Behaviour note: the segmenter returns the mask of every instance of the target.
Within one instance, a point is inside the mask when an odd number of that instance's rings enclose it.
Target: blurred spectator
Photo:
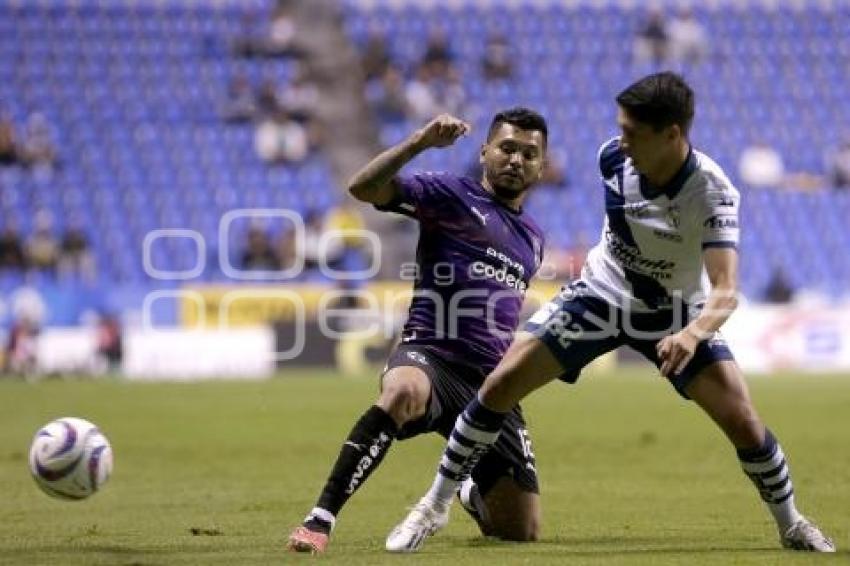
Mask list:
[[[0,166],[11,165],[18,163],[21,158],[20,152],[15,137],[14,126],[8,118],[4,116],[0,116]]]
[[[429,69],[431,75],[440,78],[447,78],[453,66],[455,57],[450,48],[447,37],[443,31],[431,32],[421,64]]]
[[[293,41],[295,37],[296,27],[291,14],[290,3],[287,1],[278,0],[277,4],[272,15],[266,46],[266,53],[270,55],[282,55],[291,54],[293,47]]]
[[[256,99],[257,111],[260,118],[266,118],[278,116],[282,110],[275,84],[271,79],[267,79],[262,82],[259,88]]]
[[[345,201],[344,203],[333,208],[327,212],[324,221],[324,229],[328,231],[340,233],[339,238],[347,249],[355,249],[361,247],[365,244],[365,237],[358,235],[357,233],[365,230],[366,226],[358,208],[352,201]]]
[[[77,275],[88,281],[94,281],[96,273],[94,256],[91,252],[88,240],[81,226],[74,224],[67,229],[62,242],[58,264],[60,275],[65,277]]]
[[[305,159],[310,150],[311,142],[307,129],[299,123],[289,119],[285,115],[280,115],[275,118],[269,118],[260,123],[255,132],[255,149],[260,158],[269,163],[301,162]]]
[[[775,268],[767,285],[765,288],[763,297],[766,302],[777,304],[785,304],[791,302],[794,294],[794,290],[783,269]]]
[[[8,333],[8,338],[4,355],[4,373],[26,376],[34,374],[37,368],[37,339],[39,331],[36,322],[25,316],[21,316],[14,321]]]
[[[539,184],[560,188],[565,188],[569,186],[569,181],[566,174],[566,159],[564,153],[556,149],[553,149],[547,153]]]
[[[43,210],[36,213],[35,225],[35,229],[26,245],[27,264],[29,268],[54,272],[57,266],[59,255],[59,243],[52,232],[52,217],[47,211]]]
[[[26,260],[21,238],[13,224],[7,223],[0,233],[0,270],[8,269],[11,270],[23,270],[26,266]]]
[[[306,122],[315,117],[319,103],[319,91],[315,83],[311,80],[305,67],[300,64],[292,79],[280,92],[277,97],[282,109],[292,119],[299,122]]]
[[[30,167],[45,167],[50,168],[56,165],[57,161],[57,154],[55,145],[52,136],[49,123],[44,115],[40,113],[34,113],[28,118],[27,125],[26,134],[22,150],[24,160]]]
[[[697,63],[704,59],[708,51],[708,37],[705,29],[695,18],[690,8],[684,8],[679,13],[669,24],[669,55],[673,60]]]
[[[367,97],[378,120],[383,123],[392,123],[404,121],[409,112],[405,89],[404,80],[400,72],[395,68],[391,66],[386,68],[379,81],[373,81],[367,88]]]
[[[39,329],[46,315],[46,305],[40,294],[30,287],[21,287],[13,293],[10,300],[13,320],[8,336],[4,359],[4,370],[16,374],[27,376],[34,374],[38,366],[38,356],[37,340]]]
[[[829,172],[829,179],[832,187],[846,190],[850,188],[850,140],[842,144],[834,154],[830,157]]]
[[[665,61],[668,55],[668,42],[669,38],[668,34],[667,25],[663,13],[658,9],[653,9],[650,12],[646,21],[638,33],[635,43],[635,59],[638,61],[652,61],[657,64]]]
[[[257,101],[250,83],[244,75],[239,75],[232,80],[229,84],[227,98],[222,109],[222,115],[225,120],[236,122],[250,121],[257,115],[258,109]]]
[[[242,256],[242,269],[246,270],[269,271],[278,270],[280,263],[276,254],[271,245],[267,234],[265,230],[257,226],[253,226],[249,229],[247,244]]]
[[[752,187],[771,187],[776,188],[784,185],[785,175],[785,167],[782,157],[777,150],[762,142],[758,142],[744,149],[741,154],[739,162],[739,174],[742,181]]]
[[[450,71],[448,75],[441,76],[434,73],[431,66],[421,65],[417,71],[415,78],[407,85],[406,92],[407,103],[412,117],[418,120],[424,120],[444,112],[456,115],[461,115],[465,101],[465,93],[456,72]]]
[[[386,37],[376,30],[372,30],[369,35],[363,50],[361,58],[361,64],[364,72],[365,78],[368,81],[382,77],[391,64],[391,59],[386,46]]]
[[[305,227],[303,252],[305,261],[305,268],[309,270],[318,268],[322,259],[325,265],[333,269],[339,269],[339,263],[345,253],[345,241],[341,238],[327,238],[323,244],[322,240],[327,230],[326,218],[319,210],[308,210],[304,218]]]
[[[293,267],[298,259],[300,251],[298,248],[298,243],[294,228],[283,232],[278,239],[276,248],[279,265],[279,269],[286,270]]]
[[[510,79],[513,75],[514,70],[509,52],[507,40],[502,35],[494,35],[489,38],[481,61],[482,73],[485,79],[490,80],[495,80]]]
[[[100,367],[102,373],[106,371],[113,372],[120,370],[123,357],[123,347],[122,328],[117,318],[106,313],[98,322],[97,331],[97,344],[96,349],[97,363]]]
[[[268,56],[272,57],[289,55],[298,56],[300,52],[295,40],[297,29],[291,13],[290,0],[278,0],[268,21],[268,25],[258,25],[257,19],[252,15],[246,15],[242,20],[242,35],[233,41],[233,50],[235,54],[246,57],[259,56]]]

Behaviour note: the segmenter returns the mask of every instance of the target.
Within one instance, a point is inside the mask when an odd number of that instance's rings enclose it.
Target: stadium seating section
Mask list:
[[[52,210],[59,234],[72,217],[83,220],[96,253],[102,284],[150,284],[142,265],[142,240],[152,228],[192,228],[205,236],[209,261],[199,281],[222,280],[217,264],[219,219],[233,208],[285,207],[301,211],[331,206],[343,198],[321,153],[296,166],[267,166],[254,154],[252,126],[224,123],[219,112],[230,80],[241,72],[255,84],[269,76],[280,82],[293,73],[293,62],[285,59],[239,59],[230,54],[228,43],[242,33],[246,16],[267,17],[271,2],[258,0],[214,2],[99,2],[81,1],[4,2],[0,8],[0,102],[20,132],[29,114],[38,111],[49,117],[62,165],[51,177],[14,167],[0,168],[0,218],[16,217],[23,235],[30,234],[37,209]],[[566,156],[567,189],[540,188],[528,204],[557,247],[598,239],[603,201],[593,162],[598,144],[616,133],[614,95],[622,87],[655,67],[632,62],[632,41],[645,13],[613,3],[510,2],[496,11],[486,2],[422,3],[344,2],[345,31],[358,46],[375,25],[387,31],[391,54],[408,71],[421,56],[430,29],[447,30],[478,132],[452,151],[428,152],[415,167],[467,170],[492,110],[520,103],[540,109],[550,120],[551,144]],[[765,139],[781,152],[789,170],[823,172],[825,151],[843,140],[850,115],[845,98],[850,56],[850,5],[808,9],[751,7],[743,10],[721,2],[722,8],[696,8],[696,17],[709,31],[711,54],[701,65],[681,68],[698,93],[698,115],[693,137],[696,146],[714,157],[735,180],[738,155],[750,143]],[[826,191],[807,193],[743,188],[742,280],[745,292],[757,297],[776,265],[784,267],[793,284],[838,296],[850,280],[850,192]],[[485,82],[478,66],[488,36],[495,31],[507,35],[518,64],[514,82]],[[196,257],[191,240],[179,238],[156,243],[151,260],[160,269],[191,269]],[[385,142],[395,141],[415,124],[389,124],[380,132]],[[17,285],[16,275],[4,274],[1,291]]]

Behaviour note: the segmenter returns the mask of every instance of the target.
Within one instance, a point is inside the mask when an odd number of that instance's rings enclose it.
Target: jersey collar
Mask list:
[[[697,161],[692,146],[689,147],[688,155],[684,163],[666,186],[661,188],[653,187],[643,175],[640,175],[639,179],[641,195],[647,200],[651,200],[663,195],[667,196],[671,200],[676,197],[681,190],[687,180],[697,168]]]
[[[524,207],[521,205],[518,210],[509,206],[496,197],[496,195],[487,190],[479,180],[472,179],[468,179],[473,183],[478,192],[490,199],[491,202],[512,214],[520,217],[524,211]]]

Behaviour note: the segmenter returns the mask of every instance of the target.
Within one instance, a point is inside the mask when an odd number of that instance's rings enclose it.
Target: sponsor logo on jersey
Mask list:
[[[666,211],[666,220],[669,226],[677,230],[680,226],[680,217],[681,213],[678,206],[673,205],[668,207]]]
[[[502,266],[498,267],[487,261],[479,260],[472,263],[469,267],[469,276],[474,279],[491,279],[503,284],[508,287],[523,293],[527,290],[527,283],[522,279],[525,273],[525,269],[523,265],[506,254],[498,251],[491,247],[488,247],[486,253],[488,257],[502,262]]]
[[[651,203],[644,201],[639,202],[624,204],[623,207],[625,214],[638,219],[646,218],[651,216]]]
[[[525,269],[522,263],[513,259],[506,254],[498,251],[491,247],[488,247],[486,251],[487,256],[495,258],[501,261],[518,272],[520,276],[524,275]]]
[[[652,259],[643,257],[638,249],[625,243],[615,234],[609,230],[607,233],[607,247],[613,258],[626,268],[645,273],[649,271],[670,271],[676,267],[676,262],[663,259]]]
[[[714,215],[706,220],[704,223],[704,227],[715,229],[738,229],[738,219],[736,215]]]
[[[485,214],[479,211],[475,206],[470,206],[471,210],[476,217],[478,219],[482,226],[486,226],[487,219],[490,214]]]
[[[654,235],[661,239],[663,239],[674,242],[680,243],[683,241],[683,237],[679,234],[665,231],[658,229],[653,230]]]
[[[500,268],[483,261],[475,261],[470,266],[470,276],[477,279],[491,279],[503,284],[522,293],[526,292],[527,286],[526,282],[516,275],[508,271],[508,267],[504,265]]]

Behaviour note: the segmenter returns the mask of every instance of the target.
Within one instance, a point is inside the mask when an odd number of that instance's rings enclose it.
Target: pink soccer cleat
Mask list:
[[[303,526],[299,526],[290,534],[287,544],[287,550],[291,552],[309,553],[313,555],[323,553],[329,541],[329,536],[323,532],[313,531]]]

